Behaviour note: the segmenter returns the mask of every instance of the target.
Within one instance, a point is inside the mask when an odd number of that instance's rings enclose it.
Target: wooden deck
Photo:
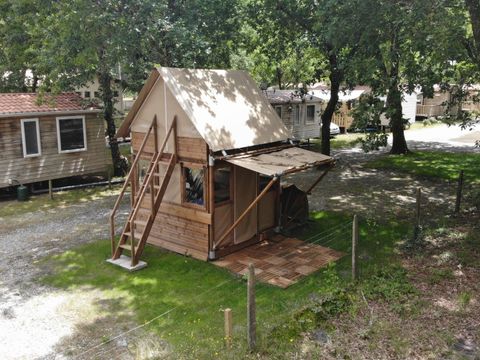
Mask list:
[[[260,243],[238,251],[213,262],[213,264],[231,271],[238,274],[243,275],[248,272],[248,266],[251,262],[255,266],[256,280],[284,288],[296,283],[299,279],[312,273],[327,265],[329,263],[337,260],[345,255],[345,254],[329,248],[314,244],[307,243],[301,240],[294,238],[287,238],[281,235],[275,235],[272,239],[266,240]]]

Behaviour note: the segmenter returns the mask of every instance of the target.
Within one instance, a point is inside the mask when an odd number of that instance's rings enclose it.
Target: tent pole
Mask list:
[[[254,207],[265,195],[268,191],[278,179],[279,178],[275,175],[272,179],[262,191],[247,208],[234,223],[222,236],[219,240],[217,244],[214,244],[214,249],[216,249],[238,225],[244,218]]]

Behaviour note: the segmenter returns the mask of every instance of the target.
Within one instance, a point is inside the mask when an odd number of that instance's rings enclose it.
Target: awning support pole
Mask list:
[[[332,163],[330,165],[319,177],[311,186],[306,192],[306,194],[310,195],[313,189],[327,174],[334,166],[336,164]]]
[[[278,177],[276,176],[272,178],[272,179],[262,191],[247,208],[234,223],[222,236],[219,240],[218,243],[214,244],[214,249],[216,249],[238,225],[253,208],[264,196],[268,191],[274,184],[278,179]]]

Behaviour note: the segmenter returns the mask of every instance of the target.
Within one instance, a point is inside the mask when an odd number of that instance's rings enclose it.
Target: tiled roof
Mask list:
[[[44,95],[42,100],[39,104],[39,95],[35,93],[0,93],[0,115],[17,114],[62,112],[97,110],[97,108],[82,103],[82,98],[75,93],[63,93],[56,95]]]
[[[273,90],[269,90],[265,91],[268,101],[273,105],[277,104],[300,103],[302,102],[302,98],[299,91],[293,90],[280,90],[277,89]],[[314,96],[311,94],[306,94],[304,99],[311,101],[321,101],[321,98]]]

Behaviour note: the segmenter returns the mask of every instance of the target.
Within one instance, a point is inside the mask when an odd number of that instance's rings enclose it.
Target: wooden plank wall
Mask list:
[[[147,241],[150,244],[161,247],[165,249],[202,260],[208,260],[208,251],[209,227],[212,222],[212,216],[205,210],[193,208],[179,204],[164,201],[161,206],[154,223]],[[177,137],[179,162],[193,162],[207,166],[207,145],[203,139],[197,138]],[[131,132],[132,146],[134,153],[138,151],[145,135],[144,133],[136,132]],[[148,140],[144,150],[148,153],[153,153],[154,149],[153,134]],[[183,184],[180,183],[180,177],[172,176],[169,187],[176,186],[180,189]],[[142,208],[150,210],[150,198],[147,193],[142,203]],[[205,188],[208,184],[205,181]]]
[[[103,120],[99,119],[96,114],[85,114],[87,137],[87,151],[58,154],[56,122],[56,116],[39,117],[42,156],[23,158],[21,127],[21,118],[14,118],[0,119],[0,188],[9,186],[8,179],[12,178],[24,183],[28,183],[85,174],[105,172],[109,161],[105,145],[104,124]]]
[[[208,244],[209,224],[211,224],[211,215],[204,211],[194,209],[171,203],[163,203],[157,215],[149,236],[147,240],[148,243],[175,252],[202,260],[207,260],[208,256]],[[150,202],[149,195],[146,195],[141,207],[149,211]]]
[[[205,141],[200,138],[196,138],[178,137],[178,151],[179,161],[191,161],[198,162],[207,163],[207,145]],[[144,138],[145,134],[138,132],[131,132],[131,142],[133,150],[136,153],[140,146]],[[151,134],[144,149],[144,151],[151,154],[154,150],[153,134]]]

